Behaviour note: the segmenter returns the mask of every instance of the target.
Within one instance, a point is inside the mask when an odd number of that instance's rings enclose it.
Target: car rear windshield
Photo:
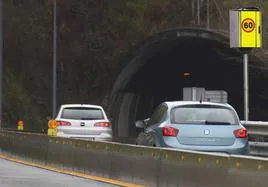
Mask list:
[[[209,124],[218,125],[216,124],[223,125],[227,124],[230,125],[235,125],[239,124],[239,120],[234,111],[228,108],[223,106],[203,105],[184,105],[186,106],[181,106],[173,108],[171,111],[171,121],[172,123],[185,124]]]
[[[61,115],[61,118],[66,119],[71,119],[88,120],[93,120],[104,119],[104,116],[102,110],[97,108],[79,107],[66,107],[68,108],[64,108]]]

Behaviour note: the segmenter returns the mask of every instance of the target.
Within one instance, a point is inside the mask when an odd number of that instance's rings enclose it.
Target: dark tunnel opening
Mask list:
[[[207,90],[225,90],[228,94],[228,103],[235,107],[241,119],[243,119],[243,72],[242,53],[234,49],[230,49],[227,40],[218,40],[214,38],[193,35],[180,37],[173,39],[166,38],[162,40],[149,45],[127,64],[117,79],[113,91],[110,115],[113,119],[115,136],[126,137],[135,137],[136,135],[134,122],[140,119],[144,119],[149,117],[154,107],[163,101],[183,100],[183,87],[203,87]],[[267,100],[260,97],[265,91],[264,85],[267,80],[264,70],[260,71],[261,62],[257,59],[251,58],[249,73],[250,91],[249,89],[250,115],[249,113],[250,120],[257,120],[268,119],[268,114],[262,113],[261,110],[265,110],[265,103],[268,104]]]

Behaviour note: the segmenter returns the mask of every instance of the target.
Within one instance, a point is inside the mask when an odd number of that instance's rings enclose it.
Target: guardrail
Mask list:
[[[251,155],[260,156],[268,157],[268,142],[249,142],[250,152]]]
[[[257,157],[251,157],[222,154],[166,149],[162,149],[151,147],[138,146],[115,143],[97,142],[51,137],[46,135],[29,133],[0,131],[0,142],[1,154],[41,164],[83,173],[150,186],[158,186],[163,187],[168,186],[215,187],[234,187],[238,186],[249,187],[267,187],[268,165],[268,159]]]
[[[268,141],[268,122],[260,121],[241,121],[242,125],[246,127],[248,131],[248,134],[255,140],[253,141],[261,142]]]
[[[260,121],[241,121],[241,122],[247,129],[249,134],[254,141],[255,142],[249,142],[250,152],[251,155],[263,156],[268,157],[268,122]]]

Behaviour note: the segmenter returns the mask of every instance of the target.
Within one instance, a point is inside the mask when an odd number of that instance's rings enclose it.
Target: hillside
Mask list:
[[[68,0],[58,0],[58,20],[59,32],[58,47],[58,84],[59,104],[66,103],[84,103],[101,104],[102,100],[109,91],[117,74],[117,68],[119,60],[130,48],[143,39],[159,31],[169,28],[187,26],[197,26],[196,6],[195,1],[183,0],[98,0],[82,0],[78,1]],[[10,0],[4,2],[4,113],[3,120],[5,125],[12,128],[20,118],[25,122],[26,129],[38,130],[47,129],[46,117],[51,115],[52,105],[52,58],[53,0],[40,0]],[[222,1],[209,0],[210,4],[203,3],[200,11],[200,27],[207,27],[207,10],[209,10],[209,25],[210,29],[228,30],[228,10],[239,6],[239,1],[226,0]],[[257,5],[262,7],[264,15],[264,24],[267,17],[268,3],[264,0],[259,0]],[[267,45],[267,26],[264,25],[264,50]],[[255,5],[255,0],[247,0],[242,5]],[[263,50],[257,52],[263,54]]]

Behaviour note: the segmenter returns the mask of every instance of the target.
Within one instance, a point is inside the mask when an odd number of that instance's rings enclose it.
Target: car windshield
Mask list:
[[[66,107],[68,108],[64,108],[61,115],[61,118],[66,119],[71,119],[88,120],[93,120],[104,119],[104,116],[102,110],[97,108],[79,107]]]
[[[192,124],[223,125],[235,125],[239,124],[239,121],[234,111],[228,108],[223,106],[203,105],[185,105],[187,106],[182,106],[176,107],[171,110],[171,121],[172,123],[185,124]]]

